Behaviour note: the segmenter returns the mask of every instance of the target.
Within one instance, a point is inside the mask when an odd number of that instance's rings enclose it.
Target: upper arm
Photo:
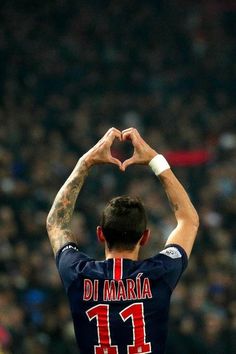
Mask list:
[[[72,242],[69,242],[57,252],[56,257],[56,264],[62,281],[66,290],[67,291],[73,282],[83,270],[86,266],[87,262],[91,260],[91,258],[81,252],[80,253],[76,244]]]
[[[47,230],[49,238],[54,254],[54,255],[66,244],[70,242],[74,242],[74,237],[72,231],[68,229],[63,229],[57,226],[50,226],[48,223],[47,226]]]
[[[170,235],[167,240],[166,245],[173,244],[173,243],[181,246],[185,251],[188,257],[190,256],[194,241],[197,233],[199,222],[198,214],[193,205],[185,189],[175,176],[171,170],[167,170],[160,174],[159,177],[164,187],[169,200],[174,212],[177,222],[177,226]]]
[[[181,246],[174,244],[166,246],[158,255],[153,258],[159,262],[159,268],[161,263],[162,269],[158,269],[158,276],[162,275],[161,276],[163,280],[167,283],[172,291],[173,291],[186,267],[187,267],[188,261],[187,255],[185,251]]]
[[[175,244],[181,246],[185,251],[189,259],[192,249],[196,236],[198,228],[198,222],[194,222],[190,221],[180,220],[178,223],[177,227],[172,231],[168,238],[165,246],[167,246],[170,244]]]

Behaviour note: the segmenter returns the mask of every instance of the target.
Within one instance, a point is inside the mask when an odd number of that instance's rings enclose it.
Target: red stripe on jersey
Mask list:
[[[113,279],[118,280],[122,279],[123,273],[123,260],[120,258],[114,258],[113,261]]]

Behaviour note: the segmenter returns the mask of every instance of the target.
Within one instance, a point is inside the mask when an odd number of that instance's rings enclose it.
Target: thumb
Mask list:
[[[125,171],[127,167],[135,163],[135,158],[133,155],[132,157],[124,161],[121,167],[121,170],[124,171]]]
[[[112,156],[109,160],[110,163],[118,165],[120,169],[122,169],[122,165],[121,161],[113,157]]]

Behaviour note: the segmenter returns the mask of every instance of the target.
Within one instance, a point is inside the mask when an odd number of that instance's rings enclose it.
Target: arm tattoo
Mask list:
[[[178,211],[179,207],[177,203],[176,204],[172,204],[172,207],[174,212]]]
[[[81,189],[83,185],[85,178],[88,173],[88,169],[84,161],[80,160],[75,167],[73,171],[65,183],[61,188],[58,193],[54,201],[50,211],[47,218],[47,228],[49,237],[53,250],[55,254],[65,243],[69,242],[74,241],[73,235],[71,229],[71,222],[76,200]]]

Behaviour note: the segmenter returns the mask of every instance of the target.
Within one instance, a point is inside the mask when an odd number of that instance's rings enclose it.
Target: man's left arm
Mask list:
[[[121,139],[121,132],[115,128],[111,128],[99,141],[99,142],[84,155],[79,160],[71,174],[57,194],[47,218],[47,228],[48,234],[54,254],[54,255],[66,244],[70,242],[76,242],[71,227],[71,223],[76,200],[83,185],[86,177],[91,166],[98,164],[110,163],[118,165],[121,169],[121,162],[112,156],[110,149],[115,138]]]

